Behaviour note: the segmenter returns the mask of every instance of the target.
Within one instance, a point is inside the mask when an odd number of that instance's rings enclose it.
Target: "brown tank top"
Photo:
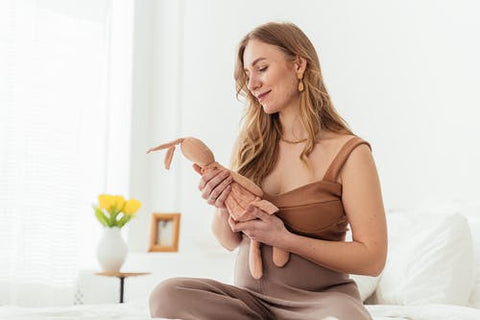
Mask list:
[[[337,241],[344,240],[346,232],[348,228],[348,220],[343,207],[342,198],[342,185],[336,181],[337,177],[339,173],[352,151],[358,146],[365,143],[371,149],[370,144],[358,137],[353,137],[345,143],[337,154],[327,170],[322,180],[307,184],[284,193],[276,195],[271,195],[264,192],[264,198],[277,206],[281,210],[275,214],[282,219],[287,229],[292,232],[306,236],[326,240]]]

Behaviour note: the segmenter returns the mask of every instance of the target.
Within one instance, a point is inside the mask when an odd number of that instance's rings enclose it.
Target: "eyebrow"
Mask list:
[[[266,60],[266,58],[264,57],[260,57],[256,59],[252,62],[251,66],[253,66],[251,67],[255,66],[255,64],[262,60]],[[245,69],[243,70],[246,72],[249,70]]]

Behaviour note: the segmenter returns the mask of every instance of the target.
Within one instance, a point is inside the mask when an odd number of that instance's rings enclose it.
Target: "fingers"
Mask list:
[[[225,188],[223,190],[220,195],[215,201],[214,205],[217,207],[221,208],[225,207],[225,202],[227,198],[230,193],[231,189],[231,187],[230,183],[232,182],[232,178],[230,177],[226,179],[225,179],[219,187],[223,184],[226,184]]]
[[[198,173],[203,175],[198,186],[199,189],[202,193],[202,198],[206,200],[208,204],[213,205],[218,208],[225,208],[225,202],[231,190],[231,186],[229,185],[233,182],[233,178],[231,175],[229,170],[225,169],[221,170],[219,169],[215,169],[202,174],[202,168],[198,164],[194,163],[192,168]]]
[[[232,231],[236,232],[241,231],[249,235],[256,229],[260,228],[260,225],[265,225],[264,223],[268,221],[272,217],[262,210],[250,204],[246,209],[247,212],[252,213],[253,216],[258,217],[251,220],[245,221],[239,221],[237,222],[233,220],[233,223],[230,224]]]
[[[232,181],[232,179],[228,170],[222,171],[217,171],[214,176],[210,176],[204,175],[201,180],[199,187],[202,192],[202,197],[209,200],[213,201],[211,204],[218,198],[223,191]]]
[[[230,183],[233,181],[231,176],[230,176],[225,179],[210,192],[210,194],[207,194],[207,203],[212,204],[210,205],[215,205],[216,207],[223,208],[225,207],[224,203],[229,194],[231,190],[231,188]]]
[[[203,174],[201,172],[201,168],[198,164],[194,163],[192,166],[195,171],[199,174]]]
[[[287,232],[288,232],[282,220],[274,215],[270,215],[262,210],[253,205],[249,205],[246,210],[256,217],[251,220],[237,222],[230,218],[228,222],[232,231],[235,232],[241,232],[251,239],[261,242],[265,244],[274,246],[278,244],[282,237]]]
[[[203,174],[198,187],[200,191],[204,192],[206,188],[209,187],[208,193],[210,193],[213,189],[216,186],[227,177],[230,173],[228,170],[223,170],[215,169],[211,171],[204,174]]]
[[[255,219],[254,220],[250,220],[242,222],[237,222],[233,221],[230,225],[231,228],[233,232],[242,232],[252,240],[262,240],[262,239],[258,237],[262,234],[262,226],[259,224],[261,220]]]
[[[230,216],[229,220],[229,224],[233,232],[243,232],[247,234],[247,233],[253,229],[253,227],[252,223],[254,220],[243,221],[243,222],[233,220]]]

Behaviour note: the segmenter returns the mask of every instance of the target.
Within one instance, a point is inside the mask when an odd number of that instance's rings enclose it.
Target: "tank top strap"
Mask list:
[[[366,144],[371,150],[370,144],[366,141],[356,136],[349,140],[345,143],[337,154],[327,170],[324,176],[323,180],[335,182],[337,177],[339,173],[349,156],[352,151],[358,146],[362,144]]]

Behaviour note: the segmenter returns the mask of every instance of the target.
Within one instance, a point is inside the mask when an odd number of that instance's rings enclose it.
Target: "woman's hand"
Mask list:
[[[225,205],[225,201],[230,192],[231,188],[230,184],[233,180],[229,170],[224,169],[224,170],[215,169],[215,170],[203,174],[198,187],[202,194],[202,198],[206,199],[208,204],[212,205],[219,209],[226,209]],[[201,168],[196,164],[194,164],[193,167],[195,171],[201,174]]]
[[[233,232],[242,232],[249,237],[249,238],[271,246],[282,248],[285,244],[290,233],[286,228],[282,220],[274,215],[270,215],[258,208],[252,205],[249,205],[246,210],[258,218],[257,219],[241,222],[236,222],[230,216],[228,222]]]

